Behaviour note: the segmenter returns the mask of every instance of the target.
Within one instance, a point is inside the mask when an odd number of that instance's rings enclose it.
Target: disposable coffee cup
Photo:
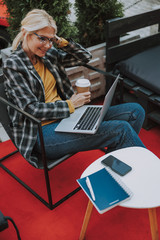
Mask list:
[[[81,93],[90,91],[90,86],[91,84],[89,80],[87,79],[79,79],[75,82],[77,83],[75,84],[77,89],[77,93]]]

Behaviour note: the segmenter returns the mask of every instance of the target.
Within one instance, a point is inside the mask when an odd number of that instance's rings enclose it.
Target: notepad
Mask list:
[[[104,168],[88,176],[90,180],[95,197],[95,200],[93,200],[90,192],[88,187],[87,186],[86,181],[86,177],[78,179],[77,181],[83,190],[92,202],[95,207],[100,214],[101,214],[107,211],[123,202],[129,200],[132,195],[131,191],[129,189],[121,180],[121,179],[116,177],[116,180],[113,176],[107,169]]]

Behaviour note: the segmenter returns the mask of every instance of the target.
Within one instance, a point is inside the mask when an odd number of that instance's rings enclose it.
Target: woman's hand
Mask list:
[[[55,43],[59,43],[61,40],[62,42],[61,38],[56,35],[55,34],[54,38],[53,38]]]
[[[85,104],[90,102],[91,94],[90,92],[83,92],[85,93],[80,93],[76,94],[76,93],[72,95],[72,97],[70,99],[74,106],[74,108],[77,108],[84,105]]]

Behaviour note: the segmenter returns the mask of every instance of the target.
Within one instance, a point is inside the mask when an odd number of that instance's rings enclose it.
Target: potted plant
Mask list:
[[[56,0],[52,1],[48,0],[40,0],[42,1],[36,0],[32,1],[24,0],[23,1],[19,0],[1,0],[3,4],[7,5],[7,11],[9,15],[8,21],[10,26],[8,28],[12,41],[19,31],[21,21],[28,12],[32,9],[37,8],[46,10],[53,17],[56,22],[58,29],[58,35],[63,36],[66,38],[71,36],[75,36],[77,32],[76,28],[72,22],[70,21],[69,16],[71,3],[67,0],[62,0],[60,1]]]
[[[78,30],[78,38],[83,46],[88,47],[104,42],[105,42],[105,27],[104,27],[106,19],[110,19],[123,16],[123,4],[116,0],[75,0],[75,9],[77,20],[76,18],[76,23],[75,23]]]

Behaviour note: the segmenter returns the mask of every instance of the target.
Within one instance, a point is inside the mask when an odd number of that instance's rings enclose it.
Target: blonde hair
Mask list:
[[[16,50],[17,46],[18,46],[19,42],[23,41],[23,35],[22,31],[24,28],[27,32],[27,34],[29,34],[33,33],[33,32],[41,29],[46,27],[50,27],[54,28],[56,34],[57,32],[57,28],[56,23],[53,19],[45,10],[38,9],[34,9],[30,11],[21,22],[21,29],[20,31],[13,41],[12,48],[14,50]]]

